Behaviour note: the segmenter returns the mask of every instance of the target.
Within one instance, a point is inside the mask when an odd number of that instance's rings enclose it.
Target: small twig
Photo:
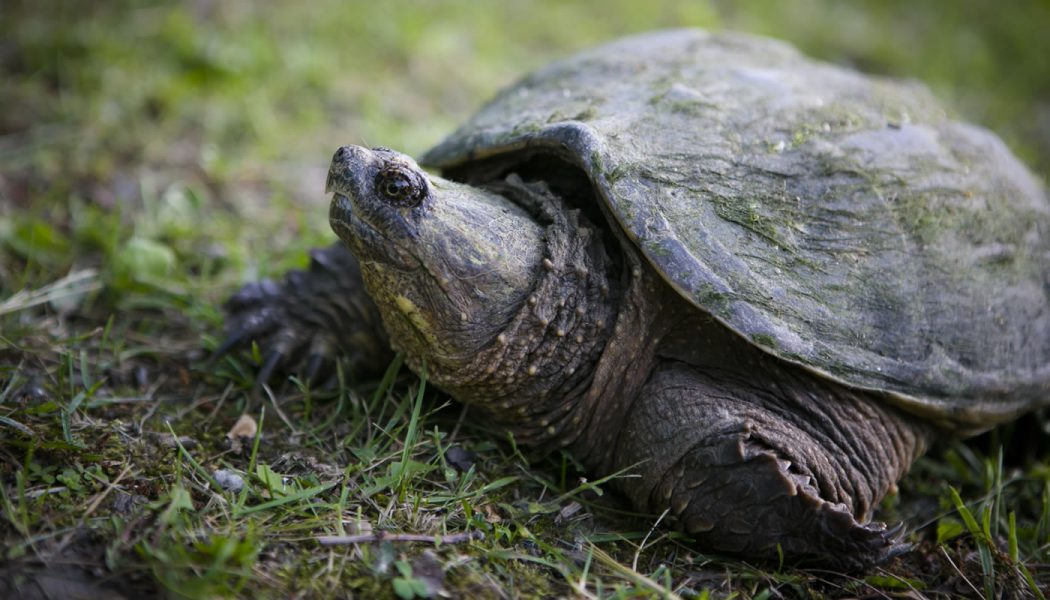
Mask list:
[[[235,389],[233,383],[229,383],[225,387],[214,407],[204,420],[202,422],[202,427],[208,427],[217,414],[225,404],[225,402]]]
[[[450,445],[453,444],[467,415],[469,404],[462,404],[462,409],[450,435],[446,441],[446,445]]]
[[[663,598],[670,600],[682,600],[680,595],[665,587],[661,584],[631,568],[624,566],[592,542],[589,544],[590,550],[599,563],[603,564],[614,571],[642,586],[650,589],[656,592]]]
[[[275,411],[278,416],[292,432],[294,434],[302,433],[290,420],[283,412],[280,408],[274,395],[269,385],[263,384],[261,387],[273,406]]]
[[[106,488],[96,496],[81,517],[81,524],[83,524],[86,520],[98,507],[101,503],[118,484],[127,476],[131,469],[130,463],[122,471],[112,482],[106,482],[91,474],[91,476],[102,483],[106,485]]]
[[[940,549],[942,553],[952,567],[970,587],[979,598],[982,594],[976,587],[950,557],[942,545]]]
[[[25,492],[25,497],[28,499],[35,499],[41,496],[49,494],[59,493],[68,489],[66,486],[55,486],[57,487],[31,489]]]
[[[151,418],[157,411],[163,399],[156,396],[157,392],[166,381],[167,376],[161,375],[147,391],[144,395],[144,398],[152,403],[150,407],[138,422],[136,431],[141,437],[145,422]]]
[[[124,477],[127,476],[131,469],[131,465],[125,465],[125,467],[119,475],[111,482],[107,482],[92,475],[92,477],[106,485],[104,490],[95,495],[90,504],[80,518],[76,527],[71,531],[59,542],[54,551],[55,554],[60,554],[65,547],[71,542],[76,532],[82,528],[90,516],[98,507],[101,503],[109,494],[112,490],[117,489],[117,486]]]
[[[582,577],[577,581],[570,581],[570,584],[573,590],[578,596],[591,600],[599,600],[600,597],[590,592],[586,589],[586,580]]]
[[[19,311],[67,297],[84,294],[100,289],[102,285],[98,278],[98,272],[92,268],[71,272],[64,277],[60,279],[37,289],[24,289],[17,292],[0,303],[0,315]]]
[[[650,537],[663,519],[668,514],[670,507],[663,511],[663,512],[653,524],[648,533],[645,535],[634,556],[631,568],[632,570],[637,571],[637,566],[640,556]]]
[[[483,532],[479,531],[451,534],[440,536],[420,534],[392,534],[379,531],[374,533],[343,536],[319,536],[315,538],[322,546],[346,545],[386,541],[397,542],[429,542],[438,545],[460,543],[472,540],[485,538]]]

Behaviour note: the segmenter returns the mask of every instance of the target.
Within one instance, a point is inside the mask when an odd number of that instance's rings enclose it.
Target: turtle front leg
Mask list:
[[[380,372],[389,364],[392,354],[376,307],[364,289],[357,260],[341,242],[326,248],[311,250],[308,269],[289,271],[280,283],[268,279],[247,284],[225,303],[226,321],[226,339],[213,355],[213,360],[236,348],[258,343],[264,360],[256,379],[266,381],[275,373],[298,372],[307,379],[315,381],[329,373],[337,357],[347,356],[351,372],[358,376]]]
[[[869,520],[874,507],[926,446],[933,433],[927,427],[876,401],[769,361],[759,372],[706,371],[670,361],[653,374],[632,408],[615,455],[615,469],[640,463],[641,479],[624,479],[625,490],[638,506],[658,514],[669,508],[679,527],[696,538],[701,547],[737,556],[776,560],[780,553],[791,559],[850,569],[874,565],[907,549],[898,539],[899,530]]]

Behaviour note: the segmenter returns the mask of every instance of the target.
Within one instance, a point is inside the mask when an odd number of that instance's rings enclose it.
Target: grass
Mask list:
[[[1048,4],[1035,0],[988,12],[983,2],[785,3],[605,2],[599,11],[583,3],[511,2],[482,11],[472,2],[359,3],[125,2],[6,3],[0,31],[0,308],[0,589],[4,594],[99,595],[106,589],[131,597],[161,592],[172,597],[402,597],[713,597],[1036,597],[1050,586],[1050,450],[1044,413],[971,441],[945,443],[919,462],[882,509],[884,519],[907,521],[916,551],[863,576],[732,561],[696,552],[683,537],[658,526],[660,515],[633,515],[562,455],[531,461],[503,434],[489,430],[395,363],[381,381],[342,381],[337,390],[315,390],[292,380],[261,394],[254,391],[257,352],[205,365],[222,329],[221,301],[241,284],[305,264],[305,249],[331,242],[322,187],[330,151],[344,142],[382,144],[417,154],[440,139],[498,88],[557,55],[630,31],[685,24],[743,29],[790,39],[811,53],[880,73],[923,79],[967,118],[995,128],[1042,174],[1050,172]],[[256,434],[235,450],[225,435],[246,407],[256,419]],[[218,470],[243,479],[239,492],[223,488]],[[358,536],[368,543],[329,545],[332,537]]]

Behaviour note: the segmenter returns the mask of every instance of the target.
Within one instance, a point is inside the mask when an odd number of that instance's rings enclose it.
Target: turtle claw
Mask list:
[[[262,383],[268,381],[275,370],[285,359],[285,354],[279,350],[273,350],[268,355],[257,375],[257,382]]]
[[[899,543],[896,543],[889,547],[882,558],[881,562],[886,562],[893,559],[911,552],[914,546],[910,543],[903,542]]]
[[[228,335],[220,345],[211,353],[206,362],[206,366],[210,367],[216,364],[220,359],[228,354],[234,349],[242,345],[245,340],[251,336],[251,332],[245,330],[241,330]]]
[[[205,362],[209,366],[232,352],[255,343],[262,350],[264,358],[256,376],[257,384],[267,383],[274,376],[296,373],[312,384],[320,382],[339,356],[348,356],[351,369],[359,373],[381,371],[390,361],[390,353],[374,305],[365,293],[356,260],[346,248],[339,244],[327,248],[312,250],[309,269],[289,272],[280,283],[267,279],[246,284],[223,305],[226,316],[226,337]]]
[[[305,380],[310,383],[317,381],[317,376],[325,365],[326,359],[325,354],[315,353],[309,356],[305,373]]]
[[[882,550],[877,559],[875,564],[880,564],[907,553],[911,551],[913,547],[911,543],[903,541],[904,536],[906,532],[906,526],[904,522],[900,522],[886,530],[881,532],[881,538]]]
[[[864,525],[855,525],[852,537],[855,545],[850,556],[841,556],[831,562],[838,562],[842,565],[857,570],[863,570],[883,564],[912,550],[912,544],[902,541],[905,530],[905,523],[899,523],[887,529],[883,523],[878,522]]]
[[[902,521],[892,527],[884,531],[883,534],[887,541],[894,542],[898,541],[902,537],[905,530],[905,525]]]

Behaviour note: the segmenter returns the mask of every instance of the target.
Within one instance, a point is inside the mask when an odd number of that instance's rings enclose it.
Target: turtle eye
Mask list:
[[[427,194],[427,187],[426,182],[422,175],[403,165],[394,164],[387,166],[380,171],[376,178],[376,187],[388,202],[394,206],[411,208],[419,205]]]

